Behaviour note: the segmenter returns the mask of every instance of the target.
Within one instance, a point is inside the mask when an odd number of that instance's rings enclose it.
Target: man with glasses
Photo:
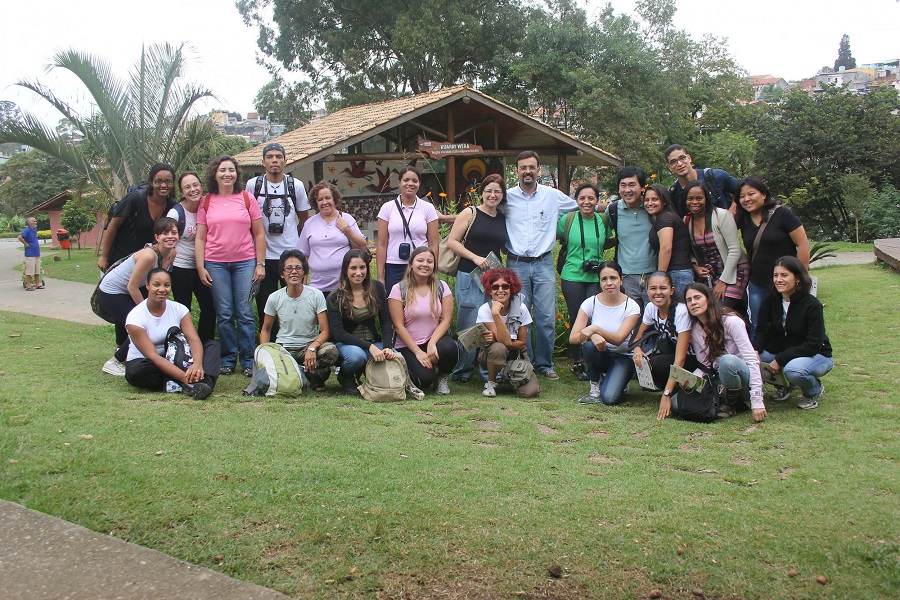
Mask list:
[[[671,173],[676,176],[677,180],[669,189],[669,198],[678,213],[682,218],[688,213],[682,193],[683,188],[689,183],[699,179],[705,186],[709,192],[712,202],[716,206],[734,212],[732,197],[737,191],[738,180],[725,170],[712,168],[698,169],[693,167],[691,157],[681,145],[673,144],[665,150],[667,166]]]
[[[657,254],[649,244],[649,233],[653,223],[643,204],[646,175],[642,169],[632,166],[626,166],[619,171],[618,179],[619,200],[610,204],[606,210],[610,225],[615,229],[618,242],[616,253],[616,260],[622,268],[623,276],[622,291],[642,307],[649,302],[646,287],[647,279],[651,273],[657,270]]]
[[[575,201],[559,190],[537,183],[539,172],[539,155],[533,151],[524,151],[517,156],[515,169],[520,183],[507,191],[507,202],[499,208],[505,213],[508,233],[507,254],[507,264],[520,278],[526,306],[533,316],[533,345],[530,331],[526,346],[535,370],[546,378],[554,380],[560,378],[553,368],[552,358],[555,336],[556,308],[556,276],[552,252],[556,243],[556,223],[560,216],[577,208]]]

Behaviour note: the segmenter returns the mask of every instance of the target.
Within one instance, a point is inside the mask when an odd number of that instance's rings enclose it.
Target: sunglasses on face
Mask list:
[[[505,291],[510,289],[510,285],[508,284],[493,284],[490,288],[494,291],[498,291],[503,290]]]

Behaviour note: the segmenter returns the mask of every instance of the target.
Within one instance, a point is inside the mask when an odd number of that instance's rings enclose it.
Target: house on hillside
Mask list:
[[[746,78],[746,81],[752,86],[754,93],[754,99],[757,101],[762,101],[772,96],[776,96],[788,90],[789,86],[788,82],[782,78],[769,75],[754,75]]]
[[[867,92],[869,85],[874,79],[874,71],[870,69],[842,69],[835,72],[820,73],[816,76],[817,88],[821,89],[825,86],[831,85],[844,88],[850,91],[858,94]]]

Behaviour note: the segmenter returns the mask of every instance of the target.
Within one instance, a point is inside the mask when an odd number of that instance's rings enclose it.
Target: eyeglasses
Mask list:
[[[165,186],[163,185],[170,187],[174,184],[174,180],[172,179],[154,179],[152,183],[153,185],[160,186]]]
[[[679,163],[682,162],[688,162],[689,158],[688,155],[685,154],[678,157],[670,159],[668,162],[669,167],[670,166],[674,166]]]
[[[510,285],[508,284],[494,284],[490,287],[493,291],[508,290],[510,289]]]
[[[300,272],[304,269],[301,265],[291,265],[289,266],[285,266],[283,270],[286,272]]]

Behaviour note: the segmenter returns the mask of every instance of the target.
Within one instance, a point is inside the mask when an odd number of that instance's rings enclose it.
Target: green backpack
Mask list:
[[[279,396],[295,398],[300,396],[307,387],[307,381],[303,371],[293,357],[279,344],[270,342],[258,345],[254,353],[254,371],[250,384],[244,391],[244,395],[257,396]]]

